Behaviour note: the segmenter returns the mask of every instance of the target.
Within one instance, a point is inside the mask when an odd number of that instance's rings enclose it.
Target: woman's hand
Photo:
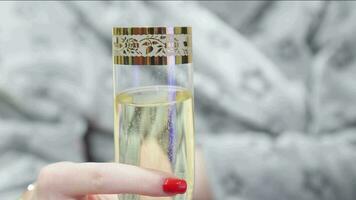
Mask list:
[[[115,199],[116,195],[102,195],[105,194],[118,194],[125,193],[153,196],[170,196],[185,193],[187,186],[186,182],[171,175],[161,172],[141,168],[134,166],[115,163],[78,163],[62,162],[49,165],[43,168],[39,174],[35,189],[27,194],[25,200],[104,200]]]

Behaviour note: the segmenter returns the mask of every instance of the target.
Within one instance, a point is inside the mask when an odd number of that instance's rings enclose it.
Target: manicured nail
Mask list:
[[[185,180],[181,179],[171,178],[166,178],[162,187],[164,192],[174,194],[181,194],[185,193],[187,188],[187,184]]]

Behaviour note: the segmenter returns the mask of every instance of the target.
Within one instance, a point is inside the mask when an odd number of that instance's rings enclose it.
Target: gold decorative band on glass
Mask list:
[[[113,27],[113,34],[112,42],[113,48],[113,64],[130,65],[166,65],[170,63],[175,64],[181,64],[192,63],[192,31],[191,27]]]

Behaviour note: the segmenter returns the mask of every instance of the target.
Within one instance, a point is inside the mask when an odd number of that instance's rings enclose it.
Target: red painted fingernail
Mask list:
[[[187,188],[187,184],[185,180],[181,179],[171,178],[167,178],[166,180],[165,178],[164,184],[162,186],[164,192],[174,194],[181,194],[185,193]]]

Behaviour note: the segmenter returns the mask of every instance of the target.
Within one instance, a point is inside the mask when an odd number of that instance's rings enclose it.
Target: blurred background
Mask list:
[[[39,169],[46,164],[58,161],[113,161],[113,115],[111,37],[111,26],[140,26],[187,25],[193,27],[193,40],[196,124],[197,142],[204,150],[208,169],[216,199],[271,200],[356,200],[356,11],[356,2],[289,1],[266,1],[150,2],[0,2],[0,200],[16,199],[29,183],[35,180]]]

